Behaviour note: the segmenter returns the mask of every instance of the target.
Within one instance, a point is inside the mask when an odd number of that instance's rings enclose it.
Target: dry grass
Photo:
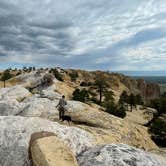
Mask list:
[[[6,81],[6,87],[9,87],[21,84],[22,83],[21,80],[15,79],[17,78],[12,78]],[[0,88],[3,88],[4,86],[4,82],[2,81],[0,81]]]

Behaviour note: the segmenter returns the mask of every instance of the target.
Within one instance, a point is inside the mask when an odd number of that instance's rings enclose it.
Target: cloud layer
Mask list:
[[[13,0],[0,0],[0,63],[1,67],[16,64],[25,64],[41,66],[55,66],[57,65],[68,68],[98,69],[109,70],[166,70],[166,1],[164,0],[90,0],[66,0]]]

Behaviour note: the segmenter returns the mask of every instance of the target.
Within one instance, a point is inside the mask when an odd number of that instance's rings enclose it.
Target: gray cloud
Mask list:
[[[43,65],[60,65],[64,67],[73,67],[91,69],[123,69],[129,64],[128,68],[133,70],[133,62],[138,69],[146,60],[146,54],[151,54],[152,59],[151,64],[153,66],[157,63],[160,58],[164,59],[165,47],[164,42],[166,38],[165,26],[166,24],[165,18],[166,14],[166,2],[162,0],[158,1],[151,0],[147,1],[127,0],[83,0],[70,0],[66,1],[58,0],[40,0],[34,1],[18,0],[12,1],[0,0],[0,65],[16,63]],[[166,67],[166,63],[162,63],[160,69]]]

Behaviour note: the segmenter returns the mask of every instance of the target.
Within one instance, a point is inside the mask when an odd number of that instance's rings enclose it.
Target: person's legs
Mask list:
[[[62,112],[63,110],[60,106],[59,111],[59,120],[60,120],[62,116]]]
[[[61,117],[65,115],[64,114],[65,110],[62,108],[60,108],[59,111],[59,120],[63,118]]]
[[[65,110],[63,108],[62,111],[61,116],[65,116],[64,115]]]
[[[59,110],[59,121],[61,118],[61,110]]]

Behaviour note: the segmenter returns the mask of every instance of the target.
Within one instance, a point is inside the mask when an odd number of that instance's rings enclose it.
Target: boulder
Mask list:
[[[24,104],[19,103],[17,100],[13,99],[7,99],[5,100],[0,100],[0,116],[5,116],[16,115],[20,112],[21,106]]]
[[[47,98],[51,100],[55,100],[56,98],[56,100],[61,98],[63,96],[57,92],[56,91],[56,87],[53,83],[53,85],[45,88],[41,91],[41,96]]]
[[[23,82],[21,83],[25,85],[23,86],[33,85],[31,84],[36,85],[39,83],[40,83],[40,81],[44,75],[44,72],[33,71],[29,73],[25,73],[17,76],[14,78],[21,81],[19,82]]]
[[[78,101],[70,100],[68,101],[67,102],[67,108],[69,112],[74,112],[72,113],[84,111],[87,110],[91,111],[96,110],[94,108],[84,103]]]
[[[0,141],[1,145],[0,152],[0,165],[7,166],[29,166],[28,151],[30,138],[33,133],[37,132],[46,131],[55,133],[55,135],[63,141],[70,148],[74,155],[76,155],[85,150],[93,145],[93,139],[92,135],[87,132],[77,128],[73,127],[68,127],[63,125],[59,125],[58,123],[50,121],[35,117],[31,117],[9,116],[8,117],[4,116],[0,118],[0,136],[1,134]]]
[[[46,136],[48,137],[41,138],[36,140],[31,146],[31,153],[32,157],[33,165],[40,166],[56,166],[54,165],[61,166],[77,166],[77,163],[75,158],[73,154],[69,148],[64,144],[65,143],[55,136]]]
[[[166,164],[166,160],[163,160],[165,159],[152,154],[133,147],[128,145],[122,144],[108,144],[110,145],[105,145],[93,147],[79,155],[77,158],[78,160],[79,166],[146,166],[165,166]]]
[[[41,116],[47,118],[51,115],[55,115],[55,113],[58,117],[58,112],[56,108],[56,106],[58,102],[58,100],[56,101],[52,101],[47,98],[41,98],[40,95],[33,95],[33,96],[26,99],[22,102],[24,105],[20,110],[20,111],[19,115],[22,116],[31,117],[32,115],[32,117],[36,116],[39,117]]]
[[[31,93],[25,88],[20,85],[16,85],[18,86],[14,86],[7,88],[1,88],[0,91],[0,100],[12,99],[16,99],[16,100],[20,101],[29,96],[31,96]]]

